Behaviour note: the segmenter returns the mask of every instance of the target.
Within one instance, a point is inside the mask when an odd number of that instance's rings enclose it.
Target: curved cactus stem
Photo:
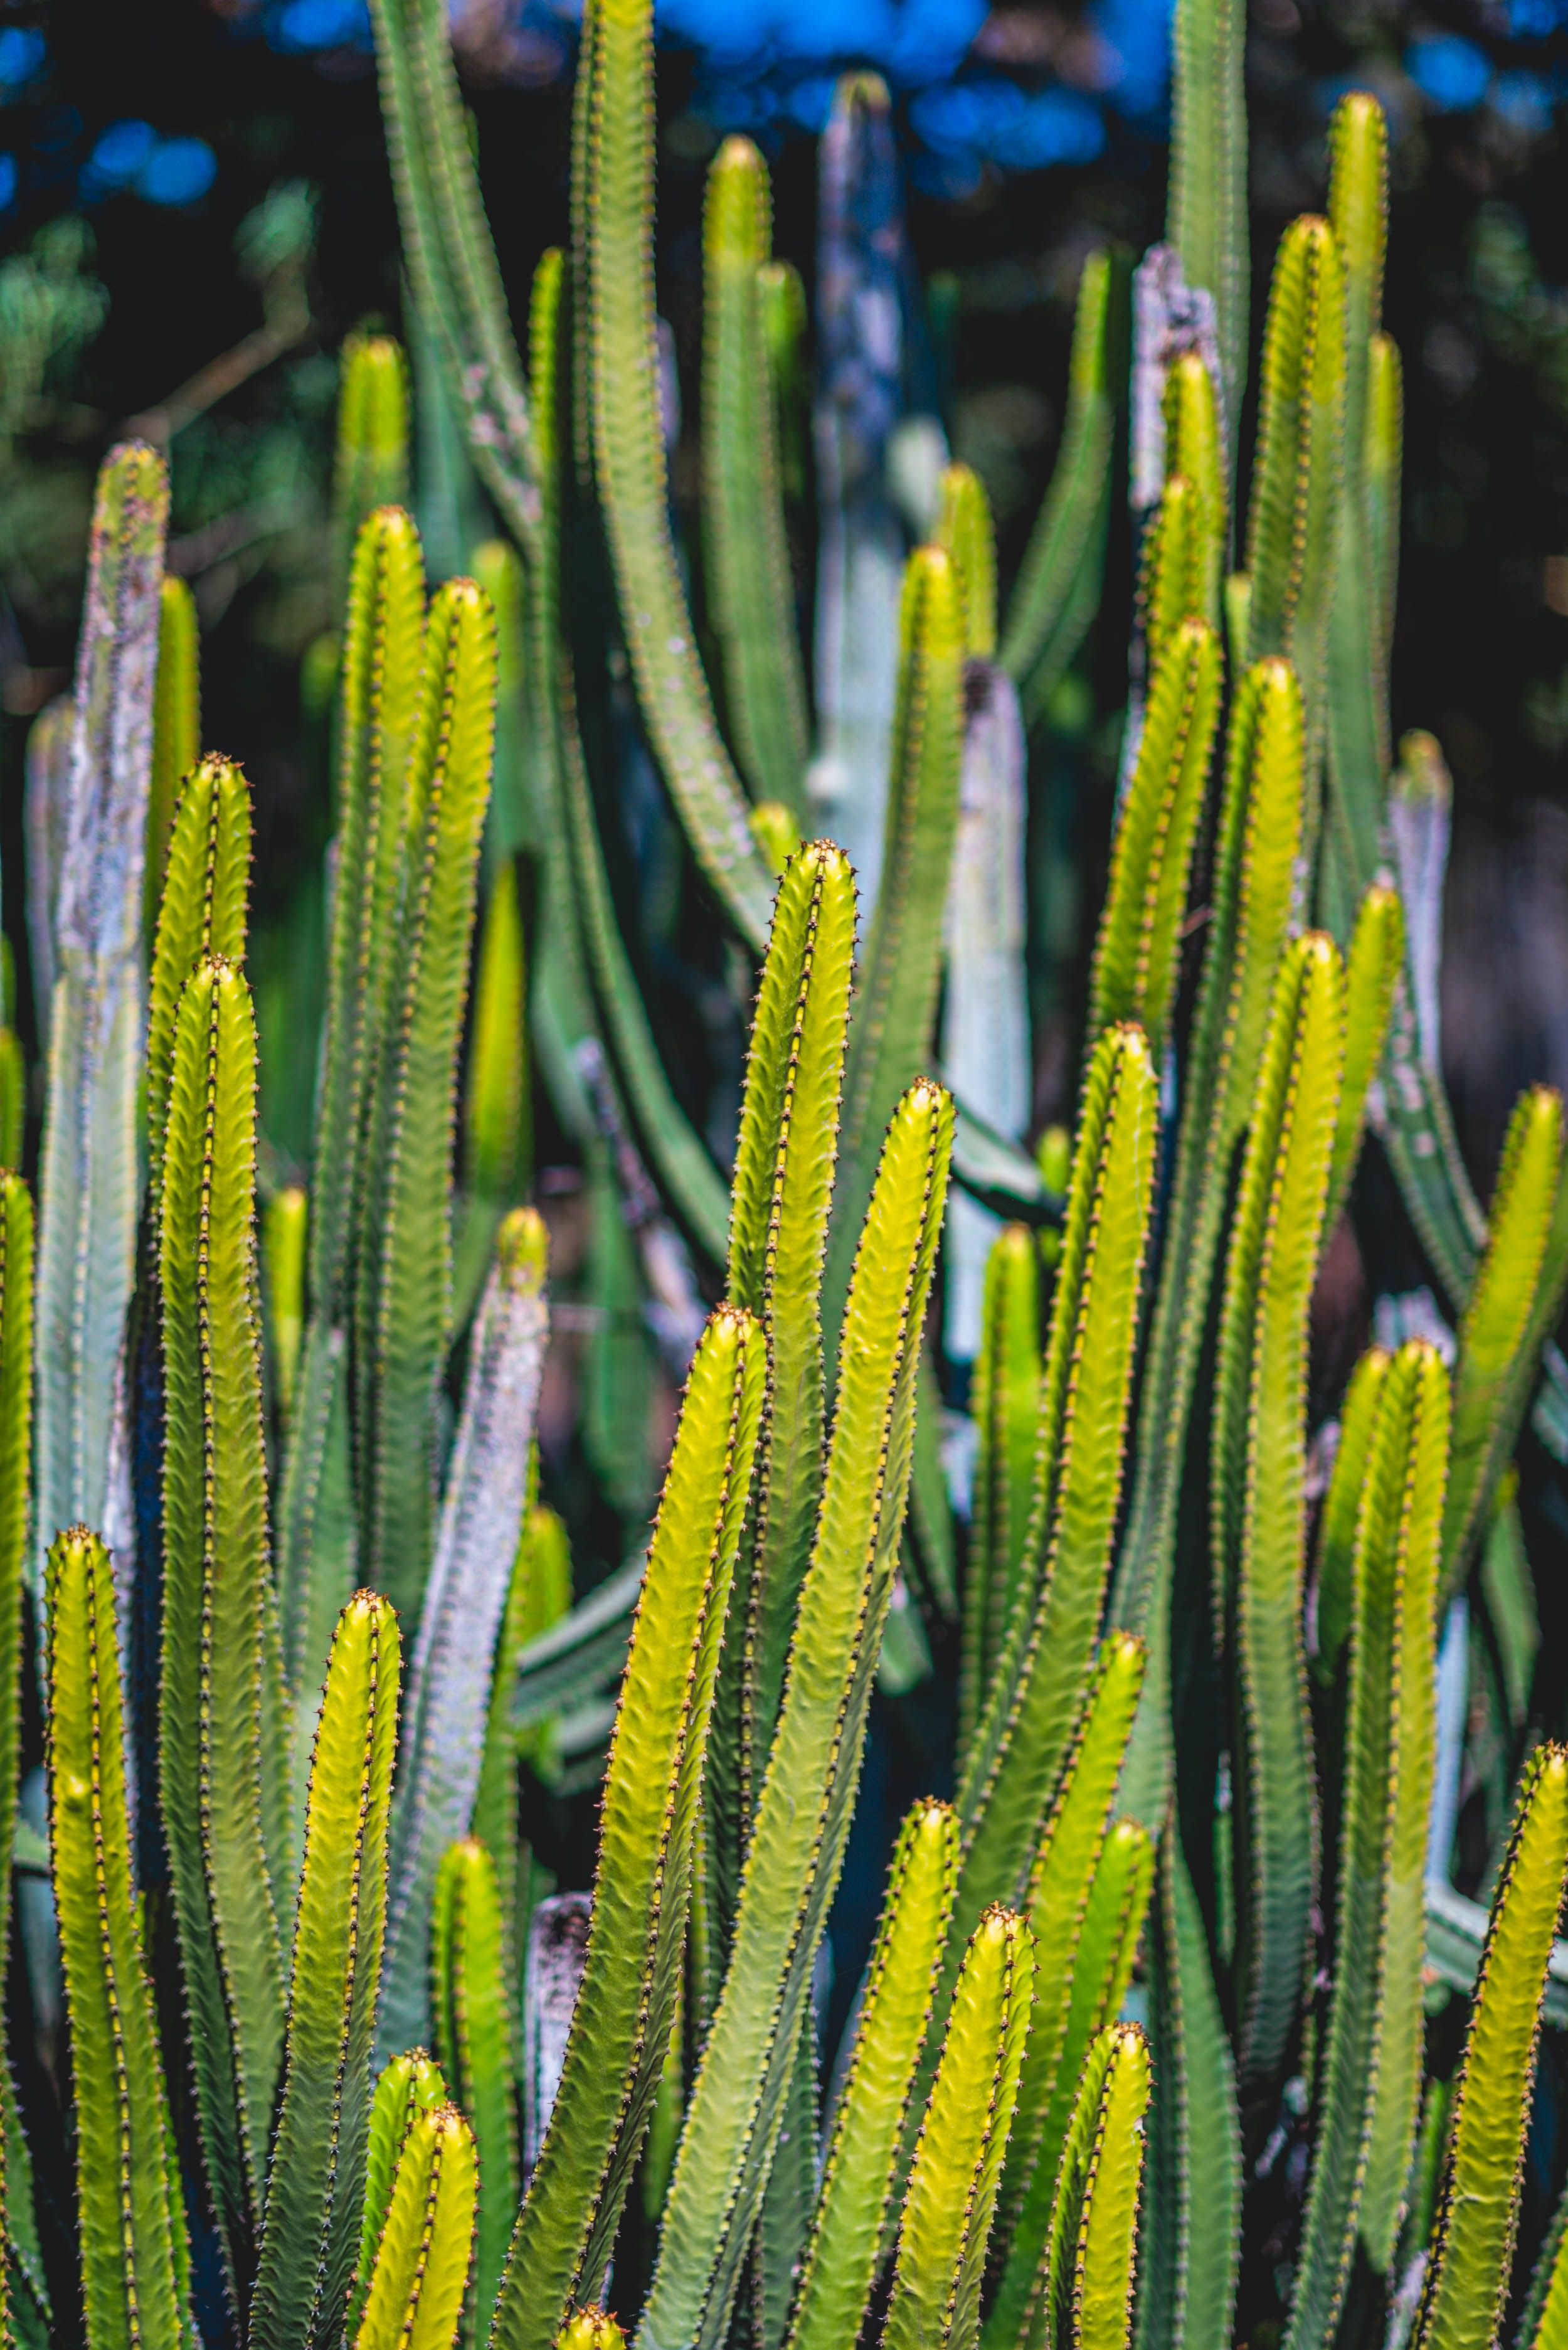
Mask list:
[[[40,1181],[36,1277],[36,1537],[38,1551],[60,1526],[103,1518],[117,1364],[133,1279],[140,1187],[135,1128],[143,1009],[140,945],[155,670],[169,490],[165,462],[144,443],[129,442],[110,452],[99,476],[77,675],[68,804],[54,918],[57,970],[49,1023],[49,1070]]]
[[[749,1314],[725,1306],[711,1318],[695,1356],[652,1541],[617,1717],[604,1796],[592,1927],[558,2087],[501,2284],[492,2335],[494,2350],[527,2350],[555,2343],[583,2280],[597,2281],[608,2253],[665,2061],[685,1930],[693,1838],[721,1633],[751,1477],[764,1375],[763,1336]]]
[[[1033,1976],[1033,1940],[1023,1919],[999,1907],[988,1909],[971,1937],[952,1998],[942,2054],[922,2121],[900,2223],[892,2295],[883,2335],[884,2350],[972,2350],[979,2338],[981,2286],[1024,2060]]]
[[[256,1037],[248,987],[233,964],[205,957],[184,985],[176,1020],[161,1171],[159,1257],[164,1387],[163,1586],[158,1781],[177,1918],[203,2150],[234,2301],[242,2306],[251,2267],[282,2048],[284,1985],[264,1825],[264,1688],[269,1667],[265,1627],[270,1583],[254,1193]]]
[[[1055,467],[1006,610],[999,656],[1001,665],[1023,691],[1044,668],[1059,674],[1072,656],[1088,615],[1078,622],[1078,607],[1086,599],[1090,615],[1097,599],[1105,504],[1109,484],[1117,390],[1114,346],[1118,338],[1116,265],[1111,253],[1101,249],[1085,259],[1077,291],[1065,420]],[[1090,580],[1087,598],[1082,592],[1085,570]]]
[[[337,423],[332,481],[332,570],[335,612],[347,603],[354,552],[362,525],[379,507],[405,504],[409,494],[410,451],[410,388],[408,361],[400,345],[389,336],[355,334],[346,338],[340,353]]]
[[[1015,2344],[1032,2300],[1055,2197],[1060,2153],[1087,2045],[1106,2020],[1107,1977],[1118,1971],[1125,1935],[1108,1880],[1118,1866],[1106,1869],[1108,1824],[1143,1678],[1145,1652],[1136,1638],[1114,1635],[1102,1649],[1096,1682],[1031,1875],[1026,1912],[1036,1942],[1036,2016],[1022,2082],[998,2231],[1005,2259],[983,2333],[988,2345]],[[1089,1913],[1096,1904],[1118,1914],[1114,1934]]]
[[[595,479],[602,503],[621,617],[645,724],[694,855],[725,911],[750,945],[760,949],[766,933],[768,894],[766,868],[747,825],[742,791],[718,733],[667,521],[667,464],[659,421],[652,269],[653,189],[652,0],[589,0],[578,78],[584,87],[585,127],[576,155],[585,177],[576,195],[583,223],[585,358]]]
[[[704,295],[702,433],[704,560],[711,613],[722,656],[725,704],[742,769],[756,800],[779,802],[804,819],[807,732],[806,697],[781,489],[778,416],[763,321],[760,276],[771,255],[771,198],[766,166],[752,140],[735,135],[723,143],[710,168],[704,214]]]
[[[1417,2118],[1421,2069],[1420,2005],[1425,1848],[1436,1756],[1436,1599],[1449,1427],[1448,1378],[1435,1349],[1418,1341],[1401,1349],[1381,1382],[1353,1545],[1353,1603],[1332,1992],[1311,2178],[1286,2338],[1291,2348],[1332,2340],[1349,2276],[1359,2219],[1379,2269],[1388,2268]]]
[[[1157,1137],[1156,1087],[1147,1045],[1137,1028],[1116,1028],[1101,1039],[1091,1065],[1075,1151],[1067,1221],[1056,1274],[1036,1430],[1036,1466],[1026,1558],[1000,1666],[965,1763],[958,1805],[967,1841],[957,1908],[958,1930],[967,1932],[989,1900],[1020,1895],[1085,1700],[1121,1485],[1122,1458]]]
[[[286,2031],[285,2064],[247,2338],[256,2350],[327,2350],[336,2343],[357,2254],[371,2095],[370,2064],[385,1913],[387,1825],[397,1725],[400,1643],[395,1613],[379,1596],[361,1591],[342,1612],[334,1638],[311,1766]]]
[[[858,1778],[871,1685],[891,1592],[909,1484],[919,1342],[940,1224],[951,1139],[952,1104],[941,1088],[921,1079],[898,1106],[888,1133],[849,1290],[832,1440],[811,1558],[799,1604],[783,1705],[746,1858],[729,1967],[693,2086],[666,2210],[661,2252],[636,2338],[644,2350],[722,2343],[737,2282],[771,2164],[816,1951],[841,1866]]]
[[[1216,1635],[1234,1648],[1237,1670],[1238,2067],[1243,2083],[1271,2084],[1287,2055],[1302,1990],[1317,1859],[1310,1721],[1300,1617],[1304,1571],[1307,1326],[1344,1060],[1344,983],[1338,951],[1323,933],[1309,933],[1288,950],[1280,968],[1232,1226],[1220,1317],[1211,1460]]]
[[[87,2331],[91,2350],[133,2350],[140,2343],[191,2344],[189,2260],[183,2208],[138,1912],[131,1886],[113,1593],[109,1555],[99,1537],[78,1526],[57,1536],[49,1550],[46,1579],[50,1860],[70,2030],[76,2102],[76,2177]]]
[[[493,1657],[524,1520],[535,1419],[547,1335],[544,1285],[548,1237],[536,1210],[515,1209],[503,1225],[494,1264],[471,1340],[462,1411],[447,1477],[432,1563],[409,1672],[400,1774],[391,1828],[387,1936],[377,2037],[383,2054],[419,2039],[427,2028],[426,1984],[432,1890],[443,1851],[469,1831],[480,1779]]]
[[[530,1642],[556,1625],[570,1611],[572,1594],[571,1555],[566,1528],[556,1512],[536,1503],[526,1510],[514,1556],[492,1675],[483,1752],[472,1807],[472,1834],[488,1847],[494,1863],[504,1928],[512,1939],[508,1979],[517,1981],[531,1891],[526,1848],[519,1852],[518,1762],[524,1756],[546,1773],[555,1741],[555,1724],[549,1718],[521,1734],[511,1726],[511,1699],[517,1661]]]
[[[1563,1104],[1554,1089],[1537,1087],[1521,1097],[1510,1123],[1490,1209],[1489,1236],[1460,1326],[1455,1375],[1452,1464],[1443,1530],[1443,1588],[1445,1602],[1462,1584],[1479,1533],[1488,1519],[1497,1479],[1511,1456],[1533,1367],[1543,1296],[1554,1319],[1568,1263],[1563,1215]]]
[[[493,2304],[516,2214],[518,2178],[511,1986],[505,1962],[508,1939],[499,1905],[494,1866],[485,1847],[471,1838],[453,1845],[443,1856],[436,1882],[431,1936],[431,1977],[437,2049],[453,2102],[467,2115],[473,2130],[482,2178],[474,2258],[474,2308],[483,2327]]]
[[[978,1432],[968,1555],[960,1707],[960,1756],[974,1731],[1003,1642],[1024,1565],[1034,1473],[1035,1433],[1042,1371],[1038,1259],[1033,1234],[1023,1225],[1011,1225],[994,1242],[987,1262],[981,1340],[971,1387],[971,1413]]]
[[[963,613],[957,569],[944,551],[918,549],[906,568],[900,619],[900,660],[884,858],[851,1024],[845,1076],[841,1175],[836,1188],[823,1289],[824,1331],[829,1352],[836,1340],[851,1265],[871,1193],[885,1130],[900,1098],[929,1060],[940,975],[944,917],[958,812],[963,732]]]
[[[1179,1828],[1173,1815],[1167,1823],[1158,1856],[1158,1889],[1152,1939],[1155,2037],[1160,2054],[1149,2126],[1150,2196],[1145,2224],[1137,2331],[1140,2350],[1179,2341],[1193,2350],[1227,2350],[1232,2339],[1241,2220],[1242,2157],[1232,2054],[1213,1979],[1206,1927],[1182,1851]]]
[[[450,2105],[415,2113],[399,2151],[383,2226],[353,2350],[452,2350],[456,2342],[472,2261],[479,2178],[474,2136],[461,2113]]]
[[[1494,1898],[1456,2099],[1434,2237],[1413,2338],[1414,2350],[1450,2350],[1495,2340],[1506,2296],[1517,2226],[1519,2192],[1539,2035],[1541,2005],[1568,1858],[1568,1754],[1550,1744],[1532,1755],[1521,1780],[1511,1842]]]
[[[888,1893],[857,2012],[848,2064],[830,2122],[821,2182],[788,2334],[788,2350],[837,2350],[861,2320],[886,2242],[894,2171],[919,2047],[929,2023],[935,1981],[950,1915],[957,1862],[957,1826],[949,1806],[927,1802],[914,1808],[903,1826],[889,1866]]]
[[[174,815],[182,786],[200,759],[200,658],[196,608],[189,585],[176,575],[164,575],[161,590],[157,662],[153,698],[151,756],[143,868],[142,935],[144,949],[151,958]]]
[[[1174,629],[1154,672],[1134,775],[1118,817],[1107,889],[1091,972],[1087,1051],[1115,1022],[1135,1021],[1144,1028],[1152,1059],[1159,1061],[1175,991],[1179,932],[1186,910],[1188,874],[1203,805],[1220,689],[1221,661],[1218,639],[1206,620],[1188,619]]]
[[[1169,1593],[1189,1418],[1234,1150],[1249,1115],[1277,967],[1290,919],[1302,821],[1303,716],[1299,687],[1290,665],[1276,656],[1255,665],[1240,681],[1230,720],[1207,943],[1183,1084],[1185,1095],[1140,1405],[1133,1496],[1111,1604],[1115,1621],[1147,1637],[1150,1663],[1128,1773],[1126,1801],[1137,1817],[1163,1818],[1169,1766]]]
[[[1113,2023],[1098,2035],[1085,2061],[1063,2154],[1058,2189],[1033,2305],[1021,2341],[1030,2350],[1127,2350],[1132,2336],[1137,2221],[1143,2171],[1143,2126],[1151,2090],[1147,2043],[1137,2024]]]
[[[439,590],[431,608],[410,750],[404,855],[406,868],[388,1004],[386,1067],[376,1097],[356,1285],[356,1450],[368,1558],[394,1605],[411,1617],[417,1612],[430,1563],[435,1457],[434,1393],[444,1365],[451,1327],[451,1173],[457,1072],[475,905],[478,852],[488,792],[493,733],[495,647],[493,615],[487,598],[472,581],[454,580]]]
[[[625,2350],[625,2335],[616,2320],[602,2309],[596,2306],[573,2313],[556,2338],[555,2350]]]
[[[372,2101],[367,2143],[366,2173],[358,2263],[346,2307],[344,2336],[350,2344],[356,2340],[376,2257],[385,2229],[398,2160],[415,2118],[450,2103],[442,2070],[422,2049],[400,2055],[388,2063],[378,2079]]]

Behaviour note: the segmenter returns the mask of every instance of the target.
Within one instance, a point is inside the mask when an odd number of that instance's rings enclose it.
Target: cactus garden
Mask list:
[[[1558,1092],[1527,1082],[1480,1184],[1443,1075],[1441,963],[1452,786],[1437,736],[1392,716],[1401,568],[1403,357],[1384,319],[1391,133],[1370,88],[1337,96],[1315,204],[1257,255],[1236,0],[1177,0],[1165,235],[1142,253],[1095,237],[1078,253],[1054,464],[1038,509],[1010,535],[918,388],[944,306],[904,236],[898,108],[873,70],[836,78],[813,154],[815,249],[776,251],[769,158],[738,131],[705,164],[699,348],[680,348],[655,300],[659,156],[651,0],[586,0],[571,105],[570,232],[509,305],[441,0],[374,0],[375,69],[400,237],[400,305],[336,355],[329,609],[299,680],[316,814],[280,827],[203,719],[203,627],[171,534],[171,408],[113,444],[98,473],[72,682],[31,710],[0,1024],[0,2340],[36,2350],[1566,2350],[1568,2314],[1568,1634],[1561,1592],[1568,1534],[1568,1138]],[[1116,679],[1104,793],[1060,827],[1088,649]],[[1039,1114],[1048,1026],[1064,1116]]]

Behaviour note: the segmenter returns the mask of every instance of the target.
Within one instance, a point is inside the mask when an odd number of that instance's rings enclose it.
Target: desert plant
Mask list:
[[[253,820],[242,769],[200,751],[198,650],[190,598],[165,575],[163,461],[132,443],[104,466],[74,701],[36,722],[27,783],[29,952],[48,1031],[36,1243],[12,985],[0,1025],[0,1814],[23,1893],[0,2096],[1,2334],[16,2344],[528,2350],[839,2350],[858,2338],[965,2350],[1491,2344],[1533,2258],[1522,2339],[1557,2341],[1567,2229],[1521,2193],[1542,2022],[1568,2022],[1554,1934],[1568,1865],[1568,1762],[1529,1696],[1529,1575],[1515,1492],[1568,1459],[1568,1378],[1552,1344],[1568,1272],[1562,1104],[1538,1087],[1518,1105],[1486,1220],[1458,1159],[1434,1034],[1444,790],[1426,743],[1390,747],[1398,361],[1379,321],[1386,186],[1382,116],[1358,93],[1335,112],[1325,211],[1290,228],[1274,263],[1251,465],[1238,430],[1249,354],[1239,11],[1180,0],[1169,243],[1141,264],[1131,348],[1122,256],[1085,262],[1059,463],[1009,598],[978,477],[939,462],[908,560],[884,469],[899,424],[898,157],[886,91],[851,76],[823,138],[815,679],[808,691],[792,563],[804,491],[801,280],[773,253],[767,168],[743,139],[719,149],[705,210],[700,602],[673,536],[653,293],[652,17],[648,0],[588,0],[578,72],[571,252],[540,263],[523,359],[504,303],[441,7],[378,0],[377,41],[427,400],[504,530],[431,596],[409,512],[409,369],[385,336],[345,350],[334,515],[334,847],[314,1155],[303,1184],[258,1128],[258,1031],[245,970]],[[1132,685],[1072,1130],[1025,1149],[1023,816],[1028,744],[1093,622],[1128,633]],[[614,833],[626,743],[649,754],[742,993],[760,964],[729,1180],[670,1069]],[[822,1989],[840,1885],[876,1865],[863,1779],[877,1707],[933,1679],[958,1700],[888,1861],[880,1926],[835,2045]],[[628,1563],[576,1593],[543,1397],[554,1305],[582,1350],[582,1450],[634,1540]],[[1330,1395],[1310,1382],[1311,1305],[1328,1246],[1348,1225],[1390,1336]],[[582,1163],[592,1228],[585,1295],[570,1298],[533,1184],[535,1115]],[[598,1794],[593,1888],[552,1896],[535,1854],[551,1790]],[[1127,613],[1102,608],[1117,408],[1131,400],[1137,593]],[[1487,1912],[1449,1880],[1465,1762],[1493,1790]],[[658,1510],[644,1526],[650,1399],[680,1379]],[[944,1402],[975,1439],[969,1494],[940,1421]],[[1451,1315],[1397,1282],[1417,1244]]]

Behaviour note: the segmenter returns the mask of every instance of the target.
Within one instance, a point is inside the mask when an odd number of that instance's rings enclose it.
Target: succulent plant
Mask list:
[[[13,979],[0,1017],[0,1822],[20,1887],[0,2092],[0,2335],[18,2345],[269,2350],[1215,2350],[1490,2345],[1519,2295],[1529,2350],[1563,2333],[1568,2218],[1521,2189],[1542,2025],[1562,2026],[1568,1774],[1547,1676],[1530,1690],[1532,1537],[1567,1505],[1568,1376],[1552,1343],[1568,1275],[1563,1105],[1543,1087],[1521,1098],[1484,1218],[1457,1151],[1435,1030],[1446,789],[1429,738],[1391,746],[1399,369],[1380,319],[1386,140],[1374,100],[1337,108],[1324,211],[1291,226],[1274,260],[1251,464],[1240,433],[1249,349],[1240,10],[1180,0],[1169,243],[1128,275],[1112,252],[1085,261],[1057,470],[1006,597],[983,484],[937,451],[908,559],[886,464],[937,431],[898,414],[905,266],[890,104],[873,76],[842,85],[823,142],[815,665],[800,632],[805,409],[801,278],[773,253],[767,165],[742,138],[714,157],[704,214],[701,568],[671,508],[653,280],[652,8],[588,0],[579,63],[570,253],[543,258],[522,353],[504,303],[445,27],[431,0],[377,0],[378,47],[425,402],[500,525],[431,597],[410,496],[410,369],[384,335],[345,349],[334,506],[334,842],[313,1161],[292,1169],[263,1130],[247,946],[254,823],[243,769],[202,755],[195,608],[166,568],[163,461],[130,443],[104,465],[73,702],[38,719],[27,757],[28,943],[47,1056],[36,1233]],[[1132,686],[1071,1128],[1027,1143],[1025,761],[1091,623],[1127,632]],[[624,886],[619,760],[636,761],[752,1015],[732,1152],[680,1075]],[[1358,1249],[1386,1337],[1344,1373],[1312,1357],[1312,1306],[1331,1247]],[[590,1586],[559,1513],[575,1409],[584,1466],[631,1555]],[[1136,595],[1112,611],[1104,567],[1120,408],[1132,410]],[[537,1171],[536,1134],[582,1170],[589,1262],[576,1293]],[[556,1891],[537,1855],[556,1804],[597,1795],[593,1884]],[[879,1848],[875,1783],[892,1718],[931,1791]],[[826,1997],[846,1888],[881,1914],[853,1996]],[[1492,1804],[1472,1899],[1449,1876],[1465,1769]]]

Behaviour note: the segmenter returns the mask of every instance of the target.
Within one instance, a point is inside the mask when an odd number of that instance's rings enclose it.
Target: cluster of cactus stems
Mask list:
[[[504,306],[439,0],[377,0],[378,52],[423,373],[504,531],[431,593],[410,497],[410,370],[385,337],[345,348],[331,553],[337,590],[327,967],[309,1187],[273,1180],[246,956],[253,816],[242,769],[202,750],[195,608],[165,567],[166,467],[130,443],[101,473],[74,696],[38,718],[28,746],[26,915],[43,1114],[36,1196],[24,1179],[28,1083],[8,949],[0,1011],[0,1828],[17,1896],[0,2094],[0,2338],[111,2350],[1224,2350],[1232,2338],[1427,2350],[1568,2343],[1568,2210],[1521,2219],[1542,2025],[1562,2023],[1568,1758],[1531,1708],[1516,1454],[1549,1481],[1568,1458],[1568,1374],[1552,1341],[1568,1276],[1563,1104],[1543,1087],[1520,1100],[1483,1215],[1443,1097],[1437,1006],[1448,784],[1429,737],[1392,746],[1386,705],[1398,510],[1399,356],[1380,326],[1386,134],[1371,98],[1340,101],[1324,210],[1282,238],[1262,336],[1256,446],[1239,446],[1249,348],[1241,14],[1233,0],[1179,0],[1168,244],[1084,263],[1060,454],[1008,598],[980,480],[939,468],[909,552],[892,479],[902,416],[905,260],[888,94],[852,76],[825,131],[816,389],[808,409],[802,280],[773,250],[767,168],[743,138],[714,156],[705,211],[700,550],[676,538],[656,317],[649,0],[588,0],[577,76],[571,248],[540,263],[521,349]],[[1130,405],[1137,564],[1127,730],[1071,1126],[1031,1152],[1024,854],[1030,742],[1101,608],[1119,410]],[[647,745],[714,912],[760,966],[729,1182],[677,1098],[612,891],[599,697],[620,652]],[[600,1317],[583,1378],[584,1438],[624,1513],[640,1514],[651,1345],[685,1383],[652,1526],[626,1570],[578,1596],[535,1437],[550,1323],[547,1228],[530,1198],[536,1086],[586,1170]],[[934,1668],[957,1711],[888,1859],[879,1926],[837,2045],[826,2044],[822,1981],[874,1707]],[[602,1774],[593,1890],[538,1903],[529,1805],[595,1708],[583,1787]],[[1480,1907],[1449,1881],[1469,1677],[1491,1673],[1509,1747]],[[1360,1242],[1385,1336],[1328,1398],[1308,1388],[1314,1287],[1336,1232]],[[819,503],[813,661],[798,601],[807,480]],[[1393,1291],[1375,1252],[1391,1228],[1438,1292]],[[973,1446],[959,1478],[943,1388]]]

